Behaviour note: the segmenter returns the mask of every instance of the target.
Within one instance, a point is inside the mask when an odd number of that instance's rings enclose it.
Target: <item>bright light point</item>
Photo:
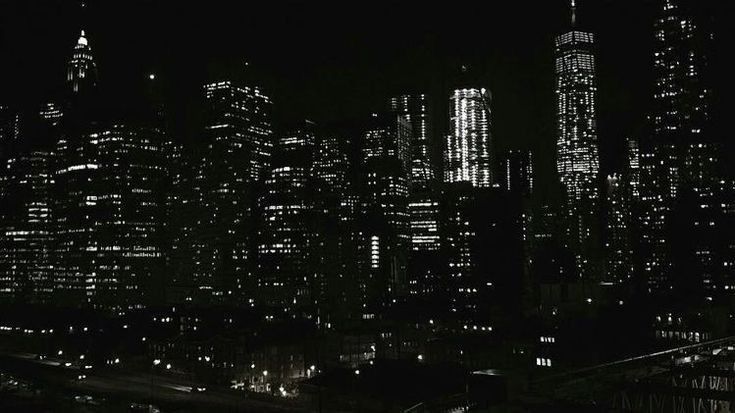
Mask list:
[[[155,365],[159,365],[161,362],[161,360],[159,359],[155,359],[154,361],[153,359],[153,364]]]
[[[268,375],[268,371],[266,370],[264,370],[262,374],[264,375],[262,376],[266,376]]]
[[[421,354],[420,353],[417,357],[418,360],[421,361],[423,360],[423,355]]]
[[[151,73],[152,74],[148,74],[150,75],[148,76],[150,80],[155,80],[156,77],[155,74]]]
[[[311,365],[310,368],[311,371],[315,371],[316,368],[315,365]]]
[[[354,372],[355,375],[359,375],[360,374],[360,370],[358,369],[357,368]]]
[[[171,369],[171,367],[172,367],[170,363],[168,364],[166,364],[166,369]]]

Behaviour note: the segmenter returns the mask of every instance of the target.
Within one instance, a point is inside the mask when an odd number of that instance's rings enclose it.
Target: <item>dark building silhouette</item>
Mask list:
[[[726,264],[729,260],[723,228],[727,226],[727,199],[732,188],[722,161],[725,149],[712,120],[712,106],[714,91],[711,63],[714,37],[711,11],[706,3],[666,0],[659,3],[659,14],[655,22],[654,81],[653,110],[651,114],[651,136],[641,140],[640,161],[640,213],[641,241],[639,247],[640,270],[650,292],[678,292],[695,298],[695,291],[712,294],[731,282],[732,273]]]
[[[361,152],[364,159],[360,178],[363,192],[362,199],[364,215],[357,224],[360,232],[361,249],[358,253],[361,264],[359,285],[362,303],[368,306],[379,305],[406,293],[407,271],[407,261],[410,238],[410,225],[408,209],[411,156],[410,147],[412,132],[410,124],[405,116],[394,113],[382,113],[372,115],[362,136]]]
[[[183,195],[185,199],[193,195],[195,213],[188,245],[184,250],[192,253],[181,258],[192,260],[190,264],[182,265],[182,269],[191,269],[190,273],[176,276],[191,290],[187,297],[200,302],[234,302],[251,299],[255,286],[258,217],[256,200],[263,182],[269,171],[274,142],[271,121],[271,101],[258,86],[245,85],[230,79],[206,84],[203,89],[205,122],[202,138],[190,160],[194,174],[191,178],[193,193]]]
[[[36,148],[16,152],[4,159],[0,171],[0,250],[0,301],[9,302],[26,303],[24,302],[47,303],[51,297],[54,286],[53,280],[54,272],[53,262],[55,234],[53,222],[51,193],[54,178],[53,169],[54,154],[46,149]],[[30,140],[38,137],[39,129],[35,133],[27,132],[20,138]]]
[[[432,151],[434,138],[432,113],[425,93],[393,97],[390,103],[391,111],[405,116],[411,127],[410,149],[411,157],[411,167],[408,210],[410,225],[410,246],[408,254],[407,284],[409,294],[418,298],[428,299],[435,291],[440,274],[439,202],[440,194],[437,179],[437,166],[433,164]]]
[[[256,301],[291,316],[300,315],[306,311],[312,314],[320,295],[319,286],[323,282],[320,269],[311,265],[311,247],[314,240],[311,220],[313,196],[312,167],[314,155],[315,135],[313,123],[307,121],[302,126],[286,132],[278,139],[270,167],[270,171],[265,180],[263,193],[259,202],[259,208],[262,212],[262,222],[258,240],[257,296]]]

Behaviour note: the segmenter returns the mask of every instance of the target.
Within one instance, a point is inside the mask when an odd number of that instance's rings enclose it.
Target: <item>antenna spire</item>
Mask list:
[[[571,21],[572,27],[575,27],[576,25],[576,2],[575,0],[571,0]]]

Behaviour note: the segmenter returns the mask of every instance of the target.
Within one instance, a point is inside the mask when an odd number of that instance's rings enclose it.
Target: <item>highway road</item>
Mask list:
[[[125,372],[109,369],[80,370],[78,365],[66,367],[63,359],[53,359],[37,360],[35,354],[23,353],[0,353],[0,370],[31,382],[42,389],[51,388],[72,398],[76,395],[90,395],[98,399],[126,403],[153,404],[160,407],[162,411],[210,411],[217,410],[227,412],[290,412],[309,411],[299,406],[294,400],[272,401],[254,400],[245,392],[221,388],[208,388],[202,392],[193,391],[195,385],[174,379],[149,374]],[[87,377],[78,381],[79,374],[83,374]]]

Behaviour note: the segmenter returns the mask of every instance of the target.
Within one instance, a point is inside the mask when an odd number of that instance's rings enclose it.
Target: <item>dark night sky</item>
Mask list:
[[[553,36],[569,27],[569,13],[567,0],[452,2],[431,5],[427,2],[251,2],[120,0],[89,1],[83,18],[74,0],[0,0],[0,71],[0,102],[30,103],[48,99],[63,82],[65,64],[83,24],[98,64],[101,85],[120,107],[132,104],[148,72],[155,71],[172,102],[175,123],[181,126],[192,112],[203,81],[233,62],[246,58],[265,75],[264,84],[274,97],[280,119],[308,118],[327,123],[343,119],[358,119],[379,108],[390,95],[406,91],[428,91],[435,103],[440,132],[446,126],[448,92],[460,64],[470,64],[483,84],[493,90],[494,138],[499,148],[531,148],[536,152],[537,166],[544,175],[552,173],[554,145]],[[655,0],[582,0],[578,13],[581,28],[594,31],[598,37],[599,103],[600,136],[604,167],[615,167],[623,138],[640,132],[649,98],[652,28]]]

